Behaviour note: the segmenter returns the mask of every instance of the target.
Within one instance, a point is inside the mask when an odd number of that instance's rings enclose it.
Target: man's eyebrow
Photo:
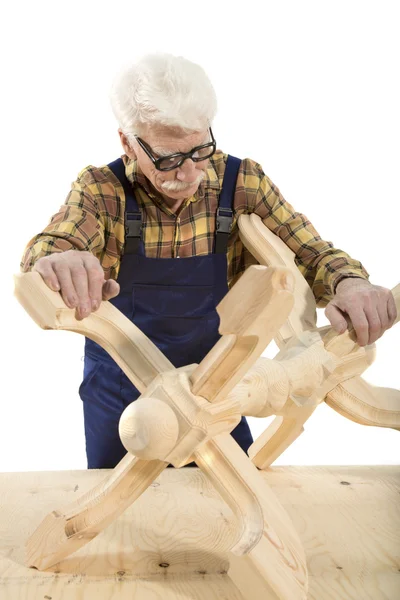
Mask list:
[[[174,154],[179,154],[179,151],[175,150],[161,149],[162,148],[158,149],[156,146],[154,149],[154,152],[160,156],[166,156]]]
[[[171,150],[163,148],[154,147],[153,149],[155,153],[159,156],[166,156],[174,154],[180,154],[181,152],[175,149],[176,150]],[[200,146],[208,143],[211,142],[211,141],[209,134],[207,133],[203,142],[197,145]]]

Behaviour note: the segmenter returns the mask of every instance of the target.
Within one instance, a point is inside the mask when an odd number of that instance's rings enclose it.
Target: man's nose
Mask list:
[[[183,181],[194,181],[196,174],[196,167],[194,162],[190,158],[185,160],[183,164],[178,168],[176,176],[178,180]]]

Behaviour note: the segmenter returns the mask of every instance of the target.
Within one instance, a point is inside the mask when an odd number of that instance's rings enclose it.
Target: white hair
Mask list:
[[[216,94],[210,81],[202,67],[182,57],[178,57],[168,54],[145,55],[141,60],[122,71],[114,81],[110,96],[112,108],[120,128],[129,140],[142,131],[144,127],[155,124],[180,128],[186,132],[200,131],[211,126],[217,110]]]

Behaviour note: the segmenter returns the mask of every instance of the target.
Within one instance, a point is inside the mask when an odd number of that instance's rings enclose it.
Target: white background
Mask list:
[[[82,372],[83,338],[74,333],[41,331],[14,300],[12,275],[19,271],[19,262],[26,243],[45,226],[64,201],[72,181],[84,166],[105,164],[123,154],[107,95],[114,75],[122,66],[148,52],[165,51],[181,55],[202,64],[215,86],[219,101],[219,112],[213,128],[220,148],[235,155],[256,159],[294,207],[307,215],[323,237],[364,263],[374,283],[393,288],[400,280],[398,240],[399,212],[399,149],[400,125],[398,1],[355,1],[197,2],[85,2],[8,2],[2,13],[1,165],[3,274],[1,294],[2,334],[0,440],[0,471],[16,471],[87,468],[84,447],[82,406],[77,392]],[[400,459],[400,436],[393,430],[365,427],[349,421],[322,404],[307,424],[305,433],[274,464],[395,464]],[[389,330],[377,344],[377,358],[365,377],[375,385],[400,388],[398,355],[400,327]],[[255,436],[267,426],[268,420],[251,420]],[[321,310],[319,324],[327,323]]]

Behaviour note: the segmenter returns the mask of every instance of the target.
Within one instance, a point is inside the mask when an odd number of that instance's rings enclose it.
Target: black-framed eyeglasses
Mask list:
[[[205,144],[194,147],[189,153],[177,153],[156,158],[153,154],[152,150],[140,137],[136,136],[135,137],[141,147],[149,157],[157,170],[164,171],[172,170],[181,166],[185,160],[189,158],[195,162],[203,161],[211,157],[216,152],[216,143],[210,126],[209,131],[211,137],[211,141]]]

